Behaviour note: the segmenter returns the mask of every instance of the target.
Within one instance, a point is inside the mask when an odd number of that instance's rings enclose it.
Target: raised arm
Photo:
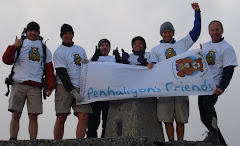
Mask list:
[[[8,65],[12,65],[14,62],[15,58],[15,54],[18,48],[19,49],[20,49],[22,45],[22,40],[20,39],[18,39],[17,35],[15,41],[14,45],[9,45],[7,49],[3,55],[2,58],[3,62]]]
[[[192,3],[192,7],[195,11],[195,15],[194,26],[193,28],[189,33],[193,41],[196,42],[199,36],[200,36],[201,30],[201,19],[200,8],[198,4],[199,3]]]

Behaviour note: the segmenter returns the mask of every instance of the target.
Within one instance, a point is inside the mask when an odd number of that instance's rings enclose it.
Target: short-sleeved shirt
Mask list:
[[[115,62],[115,58],[112,56],[99,56],[98,62]],[[89,58],[90,61],[92,58]]]
[[[229,66],[238,66],[237,59],[235,52],[233,48],[227,41],[223,40],[220,42],[216,43],[208,42],[202,45],[204,56],[205,56],[208,63],[209,67],[210,70],[216,85],[218,86],[219,85],[222,78],[223,72],[223,68]]]
[[[151,61],[154,62],[160,62],[167,59],[177,55],[185,52],[195,43],[192,39],[189,33],[186,37],[177,42],[173,43],[161,43],[155,47],[151,50]]]
[[[44,67],[44,56],[42,44],[40,40],[36,40],[34,41],[27,39],[25,39],[21,48],[20,55],[14,67],[14,74],[13,79],[15,83],[22,83],[29,80],[34,81],[40,83],[42,82],[42,78]],[[46,50],[46,63],[48,63],[52,61],[52,55],[49,49],[47,47]],[[17,51],[15,54],[15,59],[17,55]]]
[[[87,57],[85,50],[80,46],[76,45],[69,47],[61,45],[56,49],[53,56],[54,66],[55,69],[60,67],[68,69],[67,70],[67,72],[70,78],[70,80],[73,86],[76,87],[80,88],[80,79],[81,61],[82,59]],[[56,80],[57,84],[62,84],[62,83],[59,77],[57,75]]]
[[[141,65],[140,61],[139,63],[137,59],[139,58],[139,55],[136,55],[132,53],[133,54],[128,55],[130,56],[128,60],[129,61],[131,65]],[[151,61],[151,53],[149,52],[145,52],[144,54],[144,58],[145,58],[148,60],[146,61],[150,63]]]

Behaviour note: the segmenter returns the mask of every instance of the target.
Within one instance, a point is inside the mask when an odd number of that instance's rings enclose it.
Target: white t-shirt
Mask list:
[[[14,67],[14,71],[15,73],[13,77],[14,82],[18,83],[22,83],[25,81],[29,81],[27,80],[34,81],[40,83],[42,83],[42,78],[44,67],[44,56],[43,51],[42,44],[40,40],[32,41],[28,39],[25,39],[23,42],[22,49],[21,47],[20,55]],[[52,55],[49,49],[47,47],[46,50],[46,63],[48,63],[52,61]],[[17,51],[15,54],[15,59],[17,55]]]
[[[188,34],[186,37],[177,42],[173,43],[161,43],[155,47],[151,50],[151,61],[154,62],[160,62],[169,58],[185,52],[195,43],[192,39],[190,35]]]
[[[219,86],[220,82],[222,78],[223,72],[223,68],[229,66],[238,66],[237,59],[235,52],[233,48],[227,41],[223,40],[221,42],[217,43],[208,42],[202,45],[204,56],[205,56],[208,63],[209,67],[210,70],[216,85]]]
[[[87,58],[87,56],[85,50],[80,46],[74,45],[70,47],[69,47],[61,45],[56,49],[53,56],[54,66],[55,69],[58,68],[62,67],[67,69],[67,72],[70,78],[70,80],[73,86],[76,87],[80,88],[80,74],[81,66],[80,66],[82,58]],[[57,84],[62,84],[62,83],[59,77],[57,75],[56,80]]]
[[[141,65],[140,61],[139,63],[137,59],[139,58],[139,55],[134,55],[133,53],[128,56],[130,56],[128,60],[129,61],[131,65]],[[144,58],[146,58],[148,63],[152,62],[151,61],[150,59],[151,57],[151,53],[149,52],[145,52],[144,54]]]
[[[98,62],[115,62],[115,57],[111,56],[99,56]],[[92,57],[88,59],[90,60],[91,62]]]

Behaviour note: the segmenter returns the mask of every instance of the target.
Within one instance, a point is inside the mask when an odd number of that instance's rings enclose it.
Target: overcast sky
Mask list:
[[[145,38],[147,45],[147,51],[151,51],[151,48],[159,44],[160,37],[159,30],[161,24],[166,21],[171,21],[175,28],[175,39],[179,40],[187,35],[193,26],[194,16],[194,12],[191,6],[192,0],[171,0],[167,1],[159,0],[92,0],[85,1],[81,0],[70,0],[66,1],[60,0],[9,0],[1,3],[0,8],[0,55],[1,57],[9,44],[13,44],[17,35],[19,38],[23,28],[31,21],[36,21],[40,26],[40,31],[45,40],[48,39],[47,45],[52,52],[61,44],[60,31],[60,27],[65,23],[70,24],[73,28],[75,33],[74,40],[75,44],[82,46],[86,51],[89,58],[94,54],[95,47],[100,39],[105,38],[110,39],[112,50],[117,47],[124,48],[127,52],[131,53],[131,39],[136,36],[141,36]],[[202,29],[200,37],[191,49],[198,49],[200,44],[211,40],[208,31],[208,23],[216,19],[223,23],[225,39],[234,47],[238,59],[240,55],[239,26],[240,21],[239,16],[240,12],[239,7],[240,2],[236,0],[231,0],[231,2],[224,0],[201,0],[199,3],[201,9],[202,23]],[[240,129],[239,125],[240,117],[238,113],[240,110],[240,98],[238,93],[240,78],[239,67],[236,67],[233,79],[223,95],[220,96],[216,106],[219,121],[219,126],[228,144],[232,146],[238,145],[239,133]],[[5,79],[10,72],[11,66],[4,65],[1,60],[0,65],[1,72],[0,81],[0,91],[1,95],[0,102],[0,110],[1,114],[0,127],[0,140],[5,140],[9,139],[9,126],[11,115],[7,110],[8,102],[8,98],[4,95],[7,89],[4,83]],[[186,140],[200,140],[204,139],[203,133],[207,130],[200,121],[197,100],[197,96],[190,96],[190,113],[189,122],[186,126],[185,137]],[[54,93],[44,102],[44,114],[39,117],[39,128],[38,139],[53,139],[53,129],[55,121]],[[65,132],[64,139],[75,138],[75,132],[77,119],[70,114],[65,125]],[[28,130],[28,119],[25,108],[20,123],[19,139],[29,139]]]

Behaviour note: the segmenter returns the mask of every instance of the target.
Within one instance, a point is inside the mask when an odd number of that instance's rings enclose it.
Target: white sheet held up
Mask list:
[[[82,102],[77,104],[83,104],[90,103],[95,101],[114,100],[118,100],[130,98],[142,98],[162,96],[176,96],[199,95],[211,95],[216,87],[214,83],[213,79],[209,71],[208,66],[206,60],[202,57],[202,52],[199,48],[198,50],[194,50],[181,54],[154,65],[153,69],[149,69],[146,67],[133,65],[113,63],[109,62],[91,62],[87,64],[82,64],[81,72],[80,93],[84,98]]]

